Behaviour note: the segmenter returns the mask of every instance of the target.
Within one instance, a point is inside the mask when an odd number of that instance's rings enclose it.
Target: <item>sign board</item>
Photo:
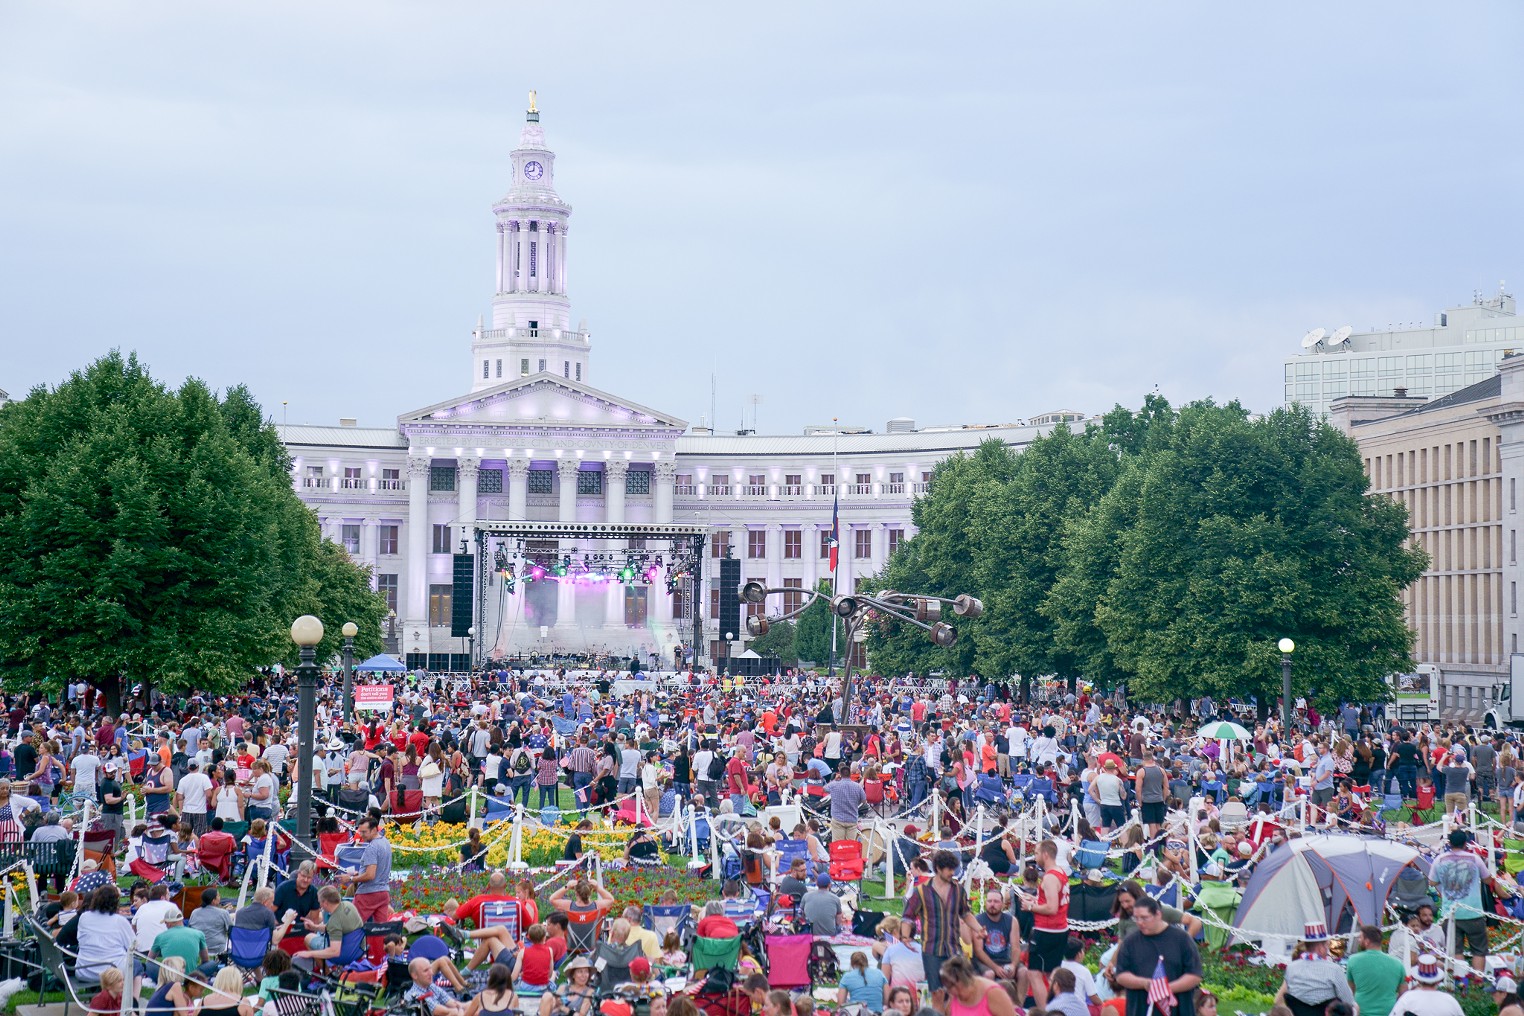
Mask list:
[[[395,691],[394,686],[387,684],[378,685],[359,685],[354,687],[354,710],[375,710],[388,711],[393,708]]]

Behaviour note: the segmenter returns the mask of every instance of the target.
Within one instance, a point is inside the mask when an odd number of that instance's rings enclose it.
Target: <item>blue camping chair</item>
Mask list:
[[[1216,804],[1220,805],[1225,798],[1224,784],[1220,781],[1207,781],[1202,783],[1202,791],[1204,796],[1211,797]]]
[[[1145,891],[1162,905],[1175,907],[1179,906],[1178,883],[1172,882],[1167,886],[1160,886],[1156,884],[1145,885]]]
[[[1057,795],[1051,779],[1045,778],[1033,778],[1028,788],[1028,795],[1034,797],[1039,796],[1044,798],[1050,806],[1057,803]]]
[[[261,967],[272,943],[272,933],[269,928],[253,929],[235,928],[230,929],[228,936],[230,957],[233,964],[243,970],[251,970]]]
[[[1084,840],[1075,855],[1075,863],[1078,868],[1085,871],[1104,868],[1107,858],[1108,842],[1101,840]]]
[[[643,927],[656,933],[658,941],[664,940],[667,932],[676,932],[682,942],[686,943],[692,933],[691,907],[685,904],[664,906],[660,905],[643,905],[641,922]]]
[[[354,871],[361,868],[365,852],[365,844],[348,843],[338,846],[335,851],[335,862],[340,869]]]
[[[421,958],[433,961],[450,954],[450,949],[447,943],[437,935],[429,934],[424,934],[415,939],[409,947],[408,954],[410,958]]]
[[[363,926],[344,935],[341,940],[339,954],[331,962],[333,966],[344,968],[358,962],[366,956],[365,930]]]
[[[490,822],[511,820],[514,816],[514,808],[511,798],[506,796],[502,797],[494,796],[487,796],[486,803],[485,822]]]
[[[1014,791],[1024,797],[1028,794],[1033,778],[1031,774],[1023,773],[1013,774],[1011,778]]]
[[[1005,787],[999,776],[992,774],[979,774],[973,794],[975,802],[987,805],[992,805],[1004,803],[1006,799]]]

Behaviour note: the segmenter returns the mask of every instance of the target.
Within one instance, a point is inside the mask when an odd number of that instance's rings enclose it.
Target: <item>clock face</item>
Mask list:
[[[524,174],[527,179],[532,180],[538,180],[542,177],[544,172],[542,164],[537,161],[529,161],[524,168]]]

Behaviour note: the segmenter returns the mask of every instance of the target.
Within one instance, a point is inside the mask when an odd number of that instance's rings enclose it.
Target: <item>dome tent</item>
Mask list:
[[[1246,888],[1234,921],[1240,939],[1262,939],[1267,951],[1280,951],[1301,935],[1307,923],[1320,922],[1337,934],[1346,932],[1361,924],[1382,925],[1388,897],[1403,870],[1411,866],[1426,875],[1429,861],[1411,847],[1379,838],[1340,833],[1296,838],[1274,850],[1259,862]]]

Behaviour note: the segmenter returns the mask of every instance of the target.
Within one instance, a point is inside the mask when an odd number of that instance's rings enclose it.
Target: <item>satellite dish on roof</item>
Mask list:
[[[1301,344],[1304,349],[1310,349],[1317,345],[1317,343],[1323,339],[1326,334],[1326,330],[1322,328],[1317,328],[1308,332],[1304,337]]]
[[[1352,326],[1347,325],[1339,328],[1325,340],[1325,346],[1331,347],[1340,345],[1346,341],[1351,336],[1353,331]]]

